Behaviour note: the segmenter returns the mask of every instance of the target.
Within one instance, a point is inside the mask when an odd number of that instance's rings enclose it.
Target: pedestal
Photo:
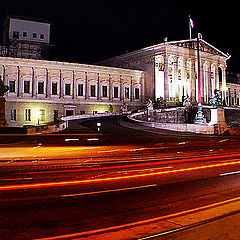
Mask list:
[[[214,134],[218,134],[217,135],[224,133],[227,129],[227,125],[225,120],[225,116],[224,109],[218,108],[216,109],[211,109],[211,122],[210,120],[209,125],[214,125]]]
[[[6,120],[5,110],[6,108],[6,102],[5,98],[0,98],[0,127],[8,127],[8,124]]]

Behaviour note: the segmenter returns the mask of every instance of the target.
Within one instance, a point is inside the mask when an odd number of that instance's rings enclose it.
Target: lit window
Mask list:
[[[11,109],[10,112],[10,120],[12,121],[16,121],[16,109]]]
[[[38,94],[44,94],[44,82],[38,82]]]
[[[102,97],[107,97],[107,86],[102,86]]]
[[[30,81],[24,81],[24,93],[30,93]]]
[[[78,96],[83,96],[83,84],[78,84]]]
[[[15,92],[16,90],[16,86],[14,85],[16,85],[14,80],[10,80],[9,83],[9,92]]]
[[[70,86],[72,86],[68,83],[66,83],[65,86],[65,95],[70,95],[71,90],[70,92]]]
[[[25,109],[25,121],[31,121],[31,109]]]
[[[112,97],[117,98],[118,98],[118,87],[114,87],[114,96]]]
[[[90,88],[90,95],[91,97],[95,97],[96,95],[96,86],[95,85],[91,85]]]
[[[40,121],[45,121],[45,109],[39,109],[39,117]]]
[[[57,95],[57,84],[58,83],[54,82],[52,84],[52,95]]]

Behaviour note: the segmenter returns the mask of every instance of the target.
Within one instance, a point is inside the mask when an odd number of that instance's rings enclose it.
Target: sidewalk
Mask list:
[[[151,239],[161,239],[168,240],[172,239],[177,240],[230,240],[240,240],[240,196],[226,201],[191,210],[185,211],[180,213],[172,214],[168,216],[160,217],[158,219],[154,219],[145,224],[133,225],[127,228],[127,226],[123,226],[124,229],[107,229],[104,233],[93,231],[87,237],[87,232],[83,236],[84,232],[70,239],[100,240],[129,240],[136,239],[140,240]]]

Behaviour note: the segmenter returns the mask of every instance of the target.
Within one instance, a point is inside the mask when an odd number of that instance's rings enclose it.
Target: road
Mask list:
[[[46,237],[91,231],[91,230],[117,226],[149,219],[199,207],[239,196],[240,181],[239,177],[240,165],[239,138],[228,136],[215,137],[197,136],[172,136],[165,132],[157,134],[129,129],[119,125],[120,117],[90,120],[83,122],[78,121],[70,122],[70,129],[60,134],[41,135],[24,137],[23,142],[10,144],[2,144],[0,155],[0,209],[0,239],[37,239]],[[97,129],[97,122],[101,122],[101,128]]]

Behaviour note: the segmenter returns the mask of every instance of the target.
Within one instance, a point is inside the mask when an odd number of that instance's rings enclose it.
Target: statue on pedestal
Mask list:
[[[153,103],[151,99],[149,99],[147,103],[147,121],[151,121],[153,117]]]
[[[126,102],[124,102],[120,109],[121,112],[123,113],[127,113],[128,109],[127,111],[127,107],[125,103]]]
[[[222,101],[222,98],[220,90],[216,89],[214,91],[214,97],[209,100],[209,103],[215,108],[216,108],[221,105]]]
[[[9,90],[8,86],[4,85],[3,81],[2,80],[0,75],[0,127],[7,127],[8,125],[7,120],[6,122],[5,111],[5,105],[6,101],[4,97],[4,94]]]

